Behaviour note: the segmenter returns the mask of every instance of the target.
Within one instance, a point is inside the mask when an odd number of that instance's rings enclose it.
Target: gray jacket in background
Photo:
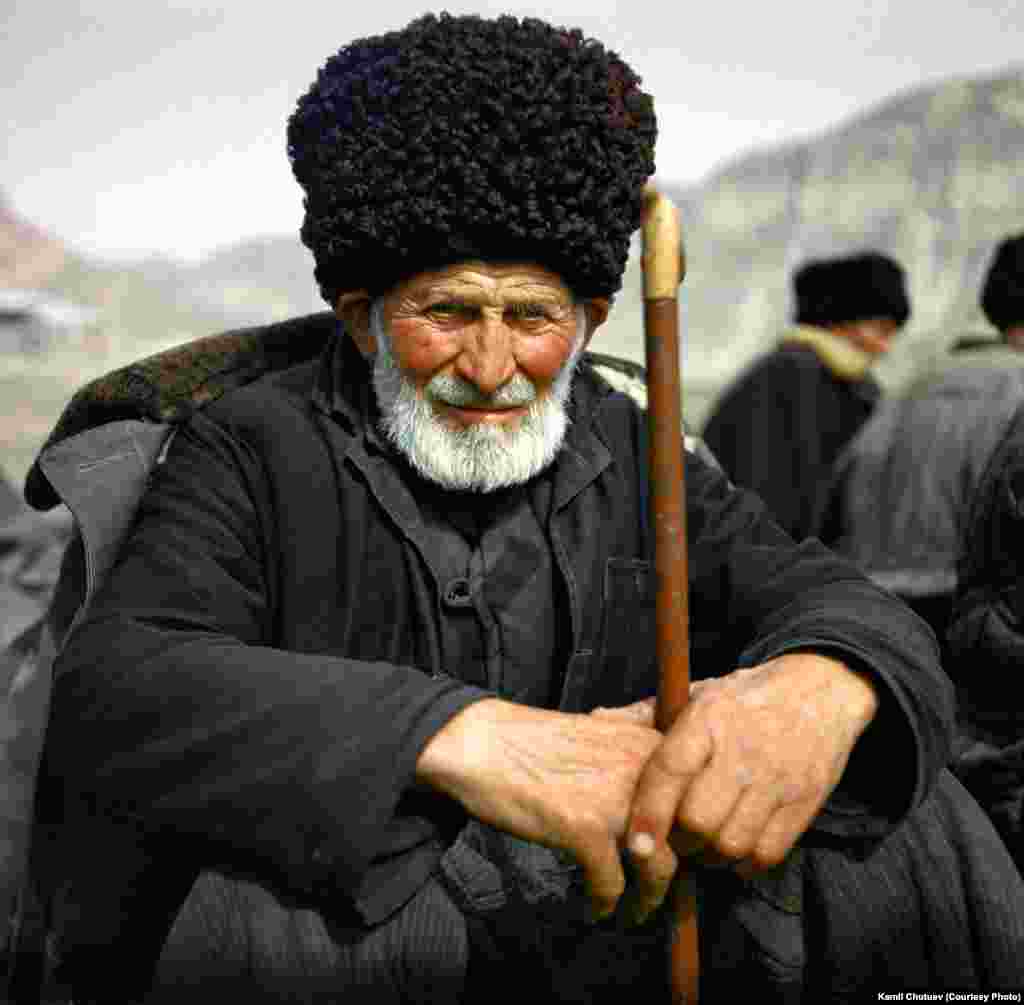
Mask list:
[[[951,594],[956,585],[956,566],[964,512],[991,455],[1024,397],[1024,354],[998,344],[950,354],[946,366],[913,386],[906,396],[884,400],[837,461],[832,493],[817,525],[818,536],[844,556],[852,559],[879,585],[909,599]]]

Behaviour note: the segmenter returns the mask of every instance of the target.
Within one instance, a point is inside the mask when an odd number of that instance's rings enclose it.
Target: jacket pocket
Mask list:
[[[624,705],[653,695],[657,689],[656,627],[655,618],[656,572],[652,562],[640,559],[610,558],[606,563],[603,587],[602,628],[592,671],[592,686],[588,691],[586,707]]]

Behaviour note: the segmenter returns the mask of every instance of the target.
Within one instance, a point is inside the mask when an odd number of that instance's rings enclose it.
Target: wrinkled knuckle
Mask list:
[[[818,798],[823,794],[827,792],[830,786],[826,772],[813,767],[801,776],[781,776],[777,784],[780,801],[783,805],[792,805]]]
[[[672,742],[661,744],[655,755],[658,765],[667,775],[687,775],[695,773],[706,762],[709,751],[709,745],[703,730],[698,731],[688,731]]]
[[[786,858],[792,845],[792,836],[787,832],[777,832],[762,837],[750,853],[751,860],[755,862],[759,868],[766,869],[779,865]]]
[[[595,824],[594,816],[590,811],[567,807],[562,807],[557,814],[557,829],[560,833],[571,836],[573,843],[582,847],[587,847],[592,844],[599,829]]]
[[[708,836],[714,831],[716,822],[708,812],[684,805],[680,810],[677,816],[678,823],[686,830],[704,836]]]
[[[816,765],[812,768],[810,780],[807,788],[810,793],[820,793],[829,791],[833,785],[833,781],[831,773],[825,765]]]
[[[591,810],[575,813],[572,825],[574,832],[586,839],[593,840],[606,834],[607,829],[599,815]]]
[[[785,848],[774,843],[760,846],[748,856],[759,869],[769,869],[779,865],[784,861],[787,853]]]
[[[752,850],[751,836],[746,833],[727,833],[719,836],[714,843],[714,847],[720,854],[729,859],[740,859],[748,856]]]
[[[660,749],[663,745],[663,736],[652,729],[641,727],[630,738],[628,746],[624,747],[624,754],[634,766],[643,767]]]

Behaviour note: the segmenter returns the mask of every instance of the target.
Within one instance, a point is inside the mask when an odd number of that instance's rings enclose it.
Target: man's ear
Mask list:
[[[586,301],[584,305],[587,323],[587,329],[583,345],[584,349],[587,345],[598,327],[606,321],[612,303],[606,298],[595,298]]]
[[[352,337],[360,351],[366,358],[372,358],[376,352],[376,339],[370,329],[370,318],[371,298],[366,290],[342,292],[335,304],[334,311],[345,327],[347,333]]]

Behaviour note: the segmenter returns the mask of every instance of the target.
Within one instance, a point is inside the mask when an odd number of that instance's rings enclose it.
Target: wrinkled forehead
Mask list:
[[[524,300],[539,300],[571,306],[576,302],[567,285],[556,273],[542,266],[531,263],[492,263],[476,261],[455,264],[436,270],[420,273],[400,283],[387,294],[387,298],[422,300],[442,296],[446,296],[483,302],[520,302]]]

